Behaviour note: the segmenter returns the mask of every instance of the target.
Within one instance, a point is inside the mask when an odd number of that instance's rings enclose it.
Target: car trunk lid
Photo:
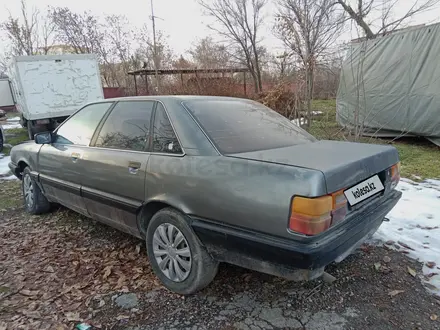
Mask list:
[[[233,154],[227,155],[229,157],[268,162],[317,170],[323,173],[326,181],[327,193],[332,193],[336,191],[350,187],[383,171],[398,162],[398,154],[396,149],[390,146],[360,143],[333,141],[322,140],[320,141],[274,149]],[[380,180],[385,180],[382,176]]]

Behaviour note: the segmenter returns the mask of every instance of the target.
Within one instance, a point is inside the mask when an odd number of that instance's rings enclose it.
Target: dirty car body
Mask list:
[[[214,262],[226,262],[295,280],[313,279],[321,275],[328,264],[341,260],[378,228],[402,195],[394,189],[399,179],[398,153],[394,147],[388,146],[332,141],[319,141],[284,117],[257,102],[237,98],[182,96],[158,96],[112,99],[87,105],[69,118],[52,134],[36,135],[36,140],[12,148],[10,167],[19,178],[23,178],[24,168],[49,202],[62,204],[78,212],[143,239],[154,252],[153,268],[168,288],[180,293],[193,293],[174,286],[189,281],[196,266],[194,253],[183,259],[189,262],[182,268],[171,263],[180,260],[171,244],[161,239],[160,224],[165,224],[165,230],[171,241],[176,232],[183,234],[192,253],[200,246]],[[185,223],[166,221],[167,217],[182,217]],[[171,211],[158,220],[156,215],[166,209]],[[158,246],[148,241],[150,235],[152,240],[159,238]],[[165,251],[156,253],[163,242]],[[88,128],[81,127],[81,122],[87,122]],[[149,235],[150,226],[156,227]],[[169,264],[172,269],[164,270]],[[158,257],[162,253],[168,257]]]

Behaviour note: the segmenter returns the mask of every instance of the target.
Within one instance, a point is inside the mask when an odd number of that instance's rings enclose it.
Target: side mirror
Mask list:
[[[41,132],[43,133],[38,133],[34,135],[34,139],[37,144],[48,144],[52,143],[53,139],[53,136],[51,132]]]

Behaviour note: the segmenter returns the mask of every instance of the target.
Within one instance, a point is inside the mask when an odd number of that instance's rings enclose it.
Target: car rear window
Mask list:
[[[221,153],[230,154],[279,148],[316,141],[315,138],[280,114],[257,102],[249,100],[226,100],[193,100],[184,102],[185,107],[191,112],[214,143]]]

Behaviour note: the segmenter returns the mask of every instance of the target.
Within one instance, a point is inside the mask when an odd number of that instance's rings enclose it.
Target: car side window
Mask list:
[[[162,104],[158,103],[156,110],[153,128],[153,150],[151,151],[157,152],[175,154],[182,154],[182,149],[179,143],[170,121],[168,117]]]
[[[106,120],[98,136],[95,146],[97,147],[117,149],[137,151],[147,151],[148,143],[150,136],[150,124],[154,105],[154,101],[119,101],[116,105]]]
[[[56,132],[55,143],[62,144],[73,144],[77,145],[88,146],[99,123],[108,109],[114,103],[110,102],[101,103],[91,104],[86,106],[71,117],[60,126]]]

